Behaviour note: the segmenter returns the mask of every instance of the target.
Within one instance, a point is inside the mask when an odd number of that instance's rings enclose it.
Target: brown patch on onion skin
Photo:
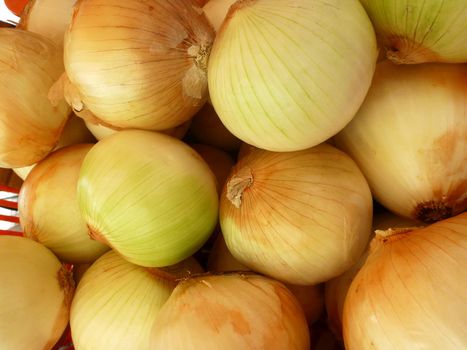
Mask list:
[[[435,52],[412,40],[404,37],[394,35],[388,37],[384,45],[386,52],[386,57],[394,63],[397,64],[416,64],[430,62],[444,62],[443,58]]]

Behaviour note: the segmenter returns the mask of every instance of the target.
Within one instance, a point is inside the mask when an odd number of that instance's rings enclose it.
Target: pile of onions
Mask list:
[[[467,62],[467,8],[465,0],[451,0],[447,1],[431,0],[418,1],[396,0],[361,0],[375,28],[378,39],[386,52],[388,58],[397,63],[409,64],[429,62],[443,62],[458,63]]]
[[[324,295],[322,285],[313,285],[305,286],[286,284],[285,285],[292,293],[296,298],[304,313],[308,324],[310,326],[318,320],[324,310]],[[251,271],[250,269],[236,260],[229,251],[226,245],[222,235],[219,235],[216,240],[209,255],[208,266],[209,271],[214,272],[228,272]]]
[[[92,262],[110,248],[99,242],[90,239],[88,228],[79,211],[76,190],[79,172],[83,161],[86,155],[92,147],[92,144],[81,144],[63,148],[52,153],[36,165],[26,179],[20,191],[18,205],[21,225],[25,236],[41,243],[50,249],[63,261],[74,263],[81,263]]]
[[[152,349],[149,344],[152,324],[157,317],[160,310],[169,297],[176,284],[176,279],[196,273],[203,272],[197,261],[191,258],[167,269],[151,268],[145,268],[129,263],[112,250],[98,259],[85,273],[78,285],[71,309],[71,318],[70,322],[74,345],[78,349],[101,349],[124,350],[132,349],[145,350]]]
[[[203,159],[190,147],[177,139],[155,132],[135,130],[123,130],[100,141],[86,155],[81,169],[78,182],[78,198],[80,210],[93,238],[109,245],[131,262],[148,267],[171,265],[189,257],[201,247],[211,234],[217,222],[218,200],[215,177]]]
[[[377,58],[376,38],[370,21],[358,0],[334,1],[335,6],[324,0],[255,0],[236,2],[231,8],[215,40],[210,57],[208,70],[209,92],[213,106],[226,127],[241,140],[257,147],[272,151],[293,151],[305,149],[321,143],[341,130],[352,118],[365,97],[371,82]]]
[[[2,285],[0,292],[0,349],[39,349],[50,350],[61,336],[69,320],[69,310],[74,288],[70,272],[66,270],[52,252],[40,244],[26,238],[0,235],[0,278]]]
[[[43,159],[57,144],[68,117],[70,110],[64,101],[54,106],[48,99],[48,91],[63,70],[61,54],[54,44],[36,34],[16,29],[1,28],[0,33],[0,70],[2,74],[0,82],[0,167],[13,168],[31,165]]]
[[[343,319],[344,339],[347,350],[361,350],[438,349],[455,350],[467,348],[467,335],[465,328],[467,321],[466,284],[465,262],[467,261],[467,212],[420,229],[397,229],[385,231],[377,231],[377,236],[372,242],[368,259],[355,278],[350,287],[345,301]]]
[[[175,350],[198,349],[252,350],[257,349],[271,349],[308,350],[310,346],[309,332],[304,315],[297,301],[288,289],[279,282],[262,276],[247,274],[230,274],[215,276],[203,276],[190,278],[179,283],[160,311],[152,327],[151,338],[151,349],[168,349]]]
[[[75,89],[67,91],[75,96],[67,96],[67,100],[72,101],[72,107],[77,111],[89,110],[93,116],[91,122],[114,127],[159,130],[165,130],[179,125],[191,118],[203,105],[207,98],[207,60],[214,36],[213,31],[201,10],[190,0],[126,0],[124,6],[120,0],[86,0],[76,3],[71,24],[65,36],[64,53],[66,72]],[[91,118],[89,113],[79,115]]]
[[[467,129],[466,106],[467,84],[467,65],[431,64],[404,66],[398,66],[386,61],[378,64],[373,83],[366,99],[356,116],[348,126],[335,137],[335,143],[355,160],[367,179],[376,199],[387,208],[399,215],[428,223],[455,215],[467,209]]]
[[[308,150],[284,153],[276,153],[253,148],[235,166],[221,196],[220,223],[227,246],[235,258],[253,270],[257,271],[291,284],[308,285],[316,284],[337,276],[351,267],[363,252],[370,236],[372,213],[372,201],[368,184],[355,163],[344,153],[327,144],[322,144]]]
[[[63,51],[63,47],[64,35],[70,23],[74,4],[75,4],[76,0],[29,0],[21,15],[20,22],[17,27],[18,28],[39,34],[51,40]]]
[[[362,255],[357,262],[348,270],[341,275],[335,278],[330,280],[325,283],[325,302],[328,319],[328,324],[336,336],[340,339],[342,339],[342,318],[345,299],[349,288],[354,278],[365,262],[368,256],[368,246],[366,250]],[[421,224],[409,219],[397,216],[388,212],[377,213],[373,218],[373,230],[386,230],[392,228],[416,227]]]

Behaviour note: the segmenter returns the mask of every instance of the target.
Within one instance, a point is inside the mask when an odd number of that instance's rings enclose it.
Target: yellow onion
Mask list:
[[[319,319],[324,309],[324,295],[322,285],[299,286],[297,285],[286,284],[284,285],[293,293],[300,305],[305,315],[308,325],[310,326]],[[229,251],[226,245],[222,235],[219,235],[216,240],[210,253],[208,261],[208,267],[209,271],[218,272],[227,272],[250,271],[250,269],[236,260]]]
[[[222,191],[222,188],[230,173],[235,163],[234,162],[230,155],[224,152],[213,147],[201,144],[192,144],[191,146],[205,161],[209,166],[216,178],[217,182],[217,188],[219,195]]]
[[[217,33],[218,29],[219,30],[230,8],[237,0],[210,0],[204,5],[203,10],[208,20]]]
[[[451,0],[447,1],[433,0],[419,0],[415,1],[399,0],[361,0],[361,1],[374,25],[378,39],[385,50],[388,58],[396,63],[411,64],[429,62],[445,62],[456,63],[467,62],[467,8],[465,0]]]
[[[86,222],[82,219],[78,205],[76,188],[80,169],[85,156],[92,149],[93,144],[81,144],[63,148],[52,153],[36,165],[24,182],[19,195],[18,207],[21,225],[25,236],[41,243],[50,249],[63,261],[74,263],[81,263],[92,262],[110,248],[89,238],[89,232]]]
[[[68,92],[75,94],[66,98],[72,101],[72,107],[77,111],[89,110],[102,125],[124,128],[163,130],[177,126],[188,120],[200,109],[207,99],[207,61],[214,35],[213,31],[200,8],[195,6],[190,0],[127,0],[123,6],[120,0],[83,0],[78,2],[75,8],[71,25],[65,37],[65,66],[68,77],[75,88]]]
[[[39,34],[50,39],[62,50],[65,32],[69,25],[71,20],[73,7],[76,1],[77,0],[29,0],[21,15],[20,21],[17,27],[29,31]]]
[[[57,150],[66,146],[82,143],[94,143],[96,140],[86,126],[82,119],[72,115],[68,120],[61,134],[59,141],[53,150]],[[23,180],[25,180],[29,173],[34,168],[35,164],[29,166],[20,168],[14,168],[13,171]]]
[[[377,51],[375,35],[369,19],[358,0],[314,0],[254,0],[236,2],[231,8],[216,38],[209,60],[208,74],[210,98],[215,109],[225,126],[241,140],[254,146],[272,151],[293,151],[305,149],[321,143],[341,130],[352,118],[363,100],[371,82],[377,57]]]
[[[177,139],[155,132],[135,130],[123,130],[98,142],[88,153],[83,163],[78,182],[78,199],[81,212],[91,232],[92,237],[109,245],[131,262],[145,266],[165,266],[174,264],[190,256],[200,248],[208,238],[217,222],[218,200],[215,177],[203,159],[190,147]]]
[[[337,337],[342,341],[342,318],[345,299],[349,288],[354,278],[365,262],[368,256],[368,247],[356,263],[348,270],[341,275],[335,278],[330,280],[325,283],[325,302],[329,326]],[[400,217],[388,212],[377,213],[373,218],[373,230],[385,230],[393,228],[415,227],[421,224],[406,218]]]
[[[278,349],[282,350],[309,349],[309,333],[304,315],[296,299],[286,287],[277,281],[262,276],[246,274],[242,275],[233,274],[229,275],[195,277],[180,282],[160,311],[152,327],[151,338],[151,349],[164,349],[177,350],[196,349],[213,350],[222,349],[229,350]]]
[[[356,161],[369,183],[375,198],[388,209],[399,215],[428,223],[452,216],[467,209],[467,129],[466,106],[467,82],[467,65],[431,64],[405,66],[395,65],[386,61],[378,64],[373,84],[365,101],[356,116],[348,126],[335,137],[336,144]]]
[[[86,272],[79,283],[72,303],[70,324],[75,347],[80,350],[103,349],[122,350],[135,349],[142,350],[151,349],[149,345],[152,323],[158,317],[159,311],[169,297],[176,284],[176,278],[188,276],[192,273],[201,273],[202,269],[193,257],[167,269],[145,268],[129,263],[112,250],[98,259]]]
[[[343,319],[344,340],[347,350],[370,350],[431,349],[455,350],[467,348],[467,335],[465,328],[467,321],[466,284],[465,262],[467,261],[467,212],[420,229],[397,229],[385,231],[377,231],[377,237],[372,241],[368,259],[351,284],[345,301]]]
[[[69,309],[73,294],[74,287],[70,272],[66,270],[52,252],[38,243],[26,238],[10,236],[0,236],[0,279],[2,283],[0,291],[0,348],[7,350],[28,350],[39,349],[50,350],[59,339],[68,323],[69,317]]]
[[[118,132],[119,130],[108,127],[103,125],[93,123],[86,120],[85,124],[87,128],[94,136],[98,141],[106,137],[114,134]],[[191,121],[188,121],[178,126],[170,129],[160,131],[160,132],[174,137],[180,139],[184,137],[191,125]]]
[[[333,278],[351,267],[363,252],[370,235],[372,212],[372,202],[369,188],[362,174],[350,157],[329,145],[323,144],[304,151],[278,153],[255,149],[241,159],[234,168],[221,196],[220,223],[227,246],[235,258],[253,270],[292,284],[307,285],[316,284]]]
[[[1,73],[0,86],[0,167],[11,168],[27,166],[35,163],[42,159],[56,146],[63,128],[68,118],[69,108],[64,101],[56,105],[52,105],[47,96],[50,88],[63,71],[63,65],[60,52],[52,42],[36,34],[17,29],[1,28],[0,33],[0,69]]]
[[[241,142],[238,138],[231,134],[222,123],[211,105],[207,103],[203,107],[194,117],[189,130],[188,135],[197,142],[215,147],[227,151],[235,151],[239,149]]]

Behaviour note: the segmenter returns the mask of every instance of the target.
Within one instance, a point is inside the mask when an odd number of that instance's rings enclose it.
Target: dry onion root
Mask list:
[[[307,350],[310,346],[309,332],[303,312],[294,296],[285,286],[274,280],[262,276],[247,274],[229,274],[230,275],[192,277],[179,283],[160,311],[152,327],[151,338],[151,349],[165,349],[178,350],[195,349],[216,350],[220,349],[231,350],[254,350],[258,349],[281,350]]]
[[[343,317],[343,326],[346,349],[351,350],[447,349],[445,350],[467,349],[467,335],[465,328],[467,321],[466,282],[465,264],[467,260],[467,212],[420,229],[397,229],[385,231],[377,231],[377,237],[372,241],[368,259],[351,284],[345,301]]]
[[[121,0],[84,0],[78,2],[75,8],[72,21],[65,38],[64,52],[66,73],[74,88],[67,91],[65,96],[72,106],[81,116],[89,121],[116,128],[129,128],[155,130],[164,130],[177,126],[190,119],[203,105],[207,98],[207,60],[214,35],[213,31],[202,12],[191,0],[151,0],[147,1],[129,0],[122,4]]]
[[[0,290],[0,349],[23,350],[39,349],[50,350],[61,336],[69,320],[69,311],[74,289],[73,281],[70,272],[66,270],[52,252],[40,244],[27,238],[8,236],[0,236],[0,279],[2,283]]]

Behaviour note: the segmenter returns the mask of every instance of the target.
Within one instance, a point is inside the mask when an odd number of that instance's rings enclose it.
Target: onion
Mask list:
[[[65,102],[53,106],[47,98],[48,90],[61,73],[63,66],[59,52],[53,43],[36,34],[16,29],[1,28],[0,33],[0,69],[2,76],[0,83],[0,167],[9,168],[21,167],[33,164],[44,158],[56,145],[68,117],[69,109]]]
[[[119,130],[104,126],[105,125],[96,124],[86,121],[85,124],[87,128],[94,136],[98,141],[106,137],[114,134],[118,132]],[[180,139],[184,137],[191,125],[191,121],[188,121],[178,126],[170,129],[160,131],[160,132],[174,137]]]
[[[396,66],[387,61],[378,64],[373,84],[365,101],[353,121],[335,138],[336,144],[355,160],[366,177],[376,199],[387,208],[399,215],[428,223],[452,216],[467,209],[467,120],[466,115],[467,73],[467,65],[430,64],[407,66]]]
[[[151,349],[204,349],[208,350],[221,349],[229,350],[238,349],[309,349],[309,334],[305,318],[299,304],[289,290],[279,282],[261,276],[232,274],[219,276],[205,276],[193,278],[180,282],[160,311],[152,327],[151,340]]]
[[[121,350],[136,349],[141,350],[150,349],[149,344],[152,323],[157,316],[161,307],[167,300],[176,284],[176,277],[186,276],[193,272],[198,273],[203,271],[193,257],[167,270],[154,268],[148,269],[127,262],[114,252],[110,251],[97,260],[85,273],[78,286],[71,310],[71,328],[74,344],[77,349],[104,349]]]
[[[377,231],[377,236],[372,242],[368,259],[351,284],[345,301],[343,319],[345,345],[347,350],[432,349],[458,350],[467,348],[467,335],[465,328],[467,321],[467,307],[465,295],[466,283],[465,263],[467,259],[467,212],[421,229],[399,229],[384,231]]]
[[[2,283],[0,302],[0,349],[39,349],[50,350],[59,339],[67,325],[69,317],[69,308],[73,294],[73,283],[71,275],[51,252],[43,246],[31,240],[22,237],[6,236],[0,236],[0,279]]]
[[[286,284],[285,285],[292,293],[296,298],[300,305],[305,315],[309,327],[319,319],[324,309],[324,295],[322,285],[301,286]],[[209,256],[208,263],[209,271],[218,272],[250,271],[250,269],[236,260],[229,251],[226,245],[222,235],[219,235],[216,240]]]
[[[396,63],[408,64],[430,62],[443,62],[458,63],[467,62],[467,8],[465,0],[451,0],[447,1],[431,0],[418,1],[394,0],[361,0],[361,1],[374,25],[378,38],[385,50],[388,58]]]
[[[77,0],[30,0],[22,12],[20,21],[17,27],[29,31],[39,34],[50,39],[62,50],[65,32],[70,24],[73,7],[76,1]]]
[[[128,261],[145,266],[165,266],[174,264],[190,256],[199,249],[208,238],[217,223],[218,198],[214,176],[208,166],[192,148],[177,139],[155,132],[132,130],[123,130],[98,142],[87,155],[82,166],[78,183],[78,199],[81,212],[91,232],[92,237],[109,245],[125,257]]]
[[[354,278],[365,262],[368,256],[368,246],[367,249],[353,266],[341,275],[335,278],[330,280],[325,283],[325,302],[328,319],[328,324],[338,339],[342,340],[342,317],[345,299],[349,288]],[[414,227],[420,225],[419,223],[409,219],[397,216],[388,212],[382,212],[374,216],[373,221],[373,230],[385,230],[395,228]]]
[[[351,120],[364,98],[370,85],[377,57],[376,39],[370,21],[358,0],[339,1],[335,0],[253,0],[237,2],[231,7],[227,17],[216,38],[209,60],[208,74],[210,98],[215,109],[225,126],[241,140],[254,146],[272,151],[293,151],[305,149],[319,144],[338,132]]]
[[[57,150],[64,147],[75,144],[84,143],[91,143],[95,142],[95,139],[86,126],[82,119],[72,115],[67,122],[61,134],[59,141],[53,150]],[[22,180],[25,180],[29,173],[34,168],[35,164],[25,167],[12,169]]]
[[[92,147],[92,144],[81,144],[63,148],[52,153],[34,167],[21,188],[18,204],[20,220],[25,236],[43,244],[56,254],[58,258],[65,262],[80,263],[92,262],[109,249],[105,244],[89,239],[89,231],[85,221],[81,217],[77,201],[76,188],[79,173],[83,160]]]
[[[219,30],[230,8],[237,0],[210,0],[204,5],[203,10],[208,20],[217,33],[218,29]]]
[[[220,223],[228,248],[235,258],[253,270],[292,284],[307,285],[316,284],[333,278],[351,267],[363,252],[370,235],[372,211],[372,203],[370,191],[363,176],[353,161],[348,156],[329,145],[323,144],[308,150],[284,153],[276,153],[253,148],[248,155],[244,156],[234,168],[221,196]]]
[[[231,157],[226,153],[222,151],[212,147],[206,145],[198,144],[192,144],[191,146],[205,161],[209,166],[216,178],[217,182],[217,189],[219,194],[222,193],[222,189],[235,163]]]
[[[211,105],[207,103],[194,117],[188,134],[197,142],[215,147],[227,151],[235,151],[239,149],[241,142],[238,138],[231,134],[222,123]]]
[[[67,92],[76,95],[67,97],[76,111],[90,110],[99,124],[121,128],[164,130],[177,126],[188,120],[200,109],[207,99],[207,60],[214,34],[202,11],[189,0],[127,0],[123,6],[120,0],[86,0],[77,2],[69,30],[65,38],[65,65],[67,76],[76,89]],[[85,119],[87,114],[81,114]]]

